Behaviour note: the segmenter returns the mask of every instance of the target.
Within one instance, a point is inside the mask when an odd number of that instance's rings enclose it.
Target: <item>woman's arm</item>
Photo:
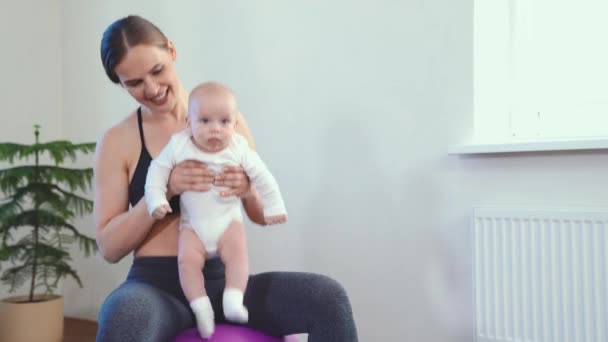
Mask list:
[[[107,262],[116,263],[138,247],[150,231],[156,220],[148,214],[144,198],[130,211],[128,207],[128,193],[129,179],[127,163],[128,159],[124,146],[124,138],[121,134],[121,127],[117,126],[106,132],[97,143],[94,161],[94,184],[95,192],[93,214],[96,230],[96,238],[100,253]]]
[[[242,202],[246,212],[250,220],[255,223],[261,225],[266,225],[266,219],[265,221],[263,206],[261,198],[255,188],[249,185],[250,190],[249,191],[248,196],[241,196]]]

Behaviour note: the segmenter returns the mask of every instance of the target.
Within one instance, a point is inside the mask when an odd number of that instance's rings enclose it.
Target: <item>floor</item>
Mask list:
[[[97,331],[97,323],[98,322],[74,318],[66,317],[64,319],[64,335],[63,342],[95,342],[95,338]]]

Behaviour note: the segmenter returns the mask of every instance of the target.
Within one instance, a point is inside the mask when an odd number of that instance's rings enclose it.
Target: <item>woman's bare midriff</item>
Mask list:
[[[147,256],[176,256],[178,247],[179,215],[169,215],[156,223],[141,244],[134,252],[134,257]],[[128,173],[130,183],[138,163],[142,149],[139,134],[133,133],[138,131],[137,115],[135,110],[124,123],[126,132],[128,132],[129,142],[124,145],[133,147],[128,152]],[[161,135],[155,131],[153,125],[147,125],[146,128],[149,134],[146,134],[145,139],[148,151],[154,156],[160,153],[161,147],[168,142],[170,135],[165,139],[161,139]],[[145,197],[140,200],[145,201]]]
[[[135,257],[148,256],[177,256],[178,245],[179,215],[169,215],[155,224],[152,228],[150,232],[139,247],[134,252]]]

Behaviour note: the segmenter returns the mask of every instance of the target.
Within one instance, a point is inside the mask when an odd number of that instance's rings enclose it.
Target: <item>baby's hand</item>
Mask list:
[[[284,215],[280,215],[270,216],[265,217],[265,223],[268,225],[281,224],[287,222],[287,216],[285,213]]]
[[[171,205],[165,204],[161,206],[160,206],[153,211],[152,215],[155,219],[159,219],[159,220],[163,218],[168,214],[166,213],[172,213],[172,210],[170,206]]]

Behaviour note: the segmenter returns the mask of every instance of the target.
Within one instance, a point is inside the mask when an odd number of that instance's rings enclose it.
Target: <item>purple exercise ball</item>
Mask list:
[[[280,337],[274,337],[246,327],[241,326],[220,324],[216,326],[214,334],[208,339],[201,338],[196,328],[189,329],[177,335],[171,342],[201,342],[205,341],[210,342],[297,342],[297,340],[294,336]]]

